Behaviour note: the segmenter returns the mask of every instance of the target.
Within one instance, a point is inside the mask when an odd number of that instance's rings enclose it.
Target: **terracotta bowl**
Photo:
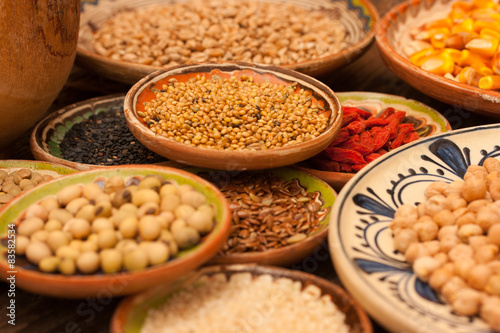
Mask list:
[[[280,67],[242,63],[209,63],[201,64],[185,65],[162,70],[152,73],[135,84],[128,92],[124,104],[125,117],[131,131],[142,144],[151,150],[171,160],[188,165],[215,169],[238,170],[266,169],[288,165],[307,159],[324,149],[334,138],[340,128],[342,117],[339,101],[335,94],[329,87],[317,80],[304,74]],[[155,133],[148,128],[138,113],[144,110],[144,102],[155,99],[154,91],[161,87],[165,83],[174,78],[181,82],[200,74],[209,78],[215,75],[221,77],[240,76],[244,75],[253,77],[255,82],[263,82],[270,81],[276,84],[285,85],[295,82],[303,89],[311,92],[313,98],[324,104],[324,111],[330,114],[327,128],[318,136],[311,140],[282,147],[263,150],[250,149],[242,150],[213,149],[201,148],[178,142]]]
[[[160,286],[147,291],[141,294],[128,297],[121,302],[115,311],[110,326],[111,333],[139,333],[146,317],[147,312],[150,308],[157,307],[164,303],[175,291],[193,282],[195,278],[205,275],[210,276],[215,274],[222,273],[228,278],[235,274],[242,273],[249,273],[254,277],[265,275],[270,275],[273,279],[283,278],[287,278],[301,283],[303,288],[309,285],[314,285],[320,288],[322,295],[329,295],[339,311],[345,313],[345,322],[349,327],[349,333],[373,333],[373,328],[370,319],[363,308],[348,294],[339,285],[314,275],[305,272],[270,266],[250,265],[231,265],[223,266],[210,266],[200,269],[188,279],[169,285]],[[332,333],[337,331],[332,327]]]
[[[317,230],[306,232],[307,238],[301,241],[275,249],[270,248],[263,251],[255,251],[239,253],[224,253],[220,252],[209,261],[210,264],[235,264],[254,263],[264,265],[288,266],[298,263],[314,253],[320,247],[326,248],[327,243],[328,225],[330,214],[330,208],[333,204],[337,194],[327,183],[316,177],[306,172],[287,167],[255,171],[248,171],[251,173],[261,173],[272,174],[287,181],[298,180],[299,184],[306,189],[308,193],[315,192],[319,192],[322,203],[320,208],[323,212],[321,221]],[[219,187],[231,184],[232,179],[237,179],[240,173],[237,171],[230,172],[217,170],[195,169],[191,169],[187,168],[186,170],[197,174],[210,181]],[[230,206],[234,204],[239,204],[230,201]],[[234,218],[233,225],[235,225]]]
[[[167,283],[181,277],[185,274],[203,264],[219,251],[228,236],[231,219],[229,206],[224,197],[216,187],[196,175],[174,168],[149,165],[130,165],[111,168],[105,168],[82,171],[44,183],[16,198],[0,210],[0,237],[2,241],[0,247],[3,254],[0,259],[0,278],[6,282],[12,268],[7,260],[7,241],[9,226],[18,224],[28,206],[46,197],[54,195],[61,189],[70,185],[85,184],[101,180],[117,175],[129,180],[133,177],[141,177],[152,174],[175,180],[180,184],[189,184],[206,196],[207,202],[215,207],[216,215],[216,223],[213,230],[203,238],[199,244],[192,248],[181,251],[173,258],[164,263],[134,272],[120,272],[112,274],[97,273],[86,275],[79,274],[66,276],[58,273],[44,273],[39,270],[22,256],[16,256],[16,287],[34,293],[54,297],[71,298],[99,297],[105,294],[116,296],[136,293],[159,284]]]
[[[451,130],[451,126],[446,118],[436,110],[420,102],[400,96],[380,93],[355,91],[356,92],[338,92],[336,93],[342,105],[348,107],[356,107],[370,112],[374,115],[378,115],[384,110],[389,107],[405,112],[407,117],[404,121],[409,122],[414,124],[415,129],[421,138],[449,131]],[[294,167],[309,173],[325,181],[338,192],[356,173],[336,172],[329,170],[318,169],[317,165],[310,158],[308,160],[295,164]]]
[[[57,6],[47,1],[38,2],[28,1],[8,1],[2,2],[0,25],[0,62],[1,66],[0,95],[2,99],[0,106],[0,151],[7,147],[32,127],[36,122],[42,118],[65,84],[72,69],[76,54],[79,26],[80,10],[80,0],[62,1]]]
[[[396,6],[384,15],[376,32],[376,42],[382,57],[388,68],[403,80],[425,94],[443,102],[466,109],[472,112],[496,118],[500,117],[500,91],[481,89],[433,74],[412,64],[402,49],[410,39],[410,30],[434,19],[443,18],[447,16],[453,2],[448,0],[410,0]]]
[[[369,0],[299,0],[291,1],[265,0],[269,2],[289,2],[295,5],[318,10],[336,20],[340,20],[348,32],[347,40],[351,45],[334,54],[327,55],[317,59],[286,65],[284,67],[295,70],[314,76],[324,74],[354,61],[365,52],[374,39],[375,28],[379,18],[377,10]],[[174,0],[123,0],[119,1],[107,0],[101,0],[97,2],[93,0],[82,0],[81,20],[76,63],[81,66],[110,79],[126,83],[133,84],[145,76],[163,68],[159,66],[145,65],[124,61],[114,60],[97,53],[93,44],[94,33],[109,19],[119,12],[158,3],[168,4],[179,2]]]
[[[93,98],[69,105],[48,115],[37,124],[32,131],[30,139],[30,146],[32,154],[37,160],[53,162],[79,170],[85,170],[100,167],[105,168],[110,166],[82,163],[64,158],[61,148],[61,143],[64,139],[66,134],[73,126],[94,115],[104,112],[115,112],[118,110],[123,110],[123,102],[126,95],[120,94],[111,95]],[[175,167],[180,164],[166,160],[156,164]]]

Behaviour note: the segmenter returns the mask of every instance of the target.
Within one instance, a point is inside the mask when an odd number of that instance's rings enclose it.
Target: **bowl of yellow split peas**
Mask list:
[[[0,231],[2,254],[0,261],[0,278],[6,281],[12,271],[16,271],[16,285],[20,288],[31,292],[54,297],[73,298],[93,297],[104,292],[115,296],[135,293],[159,284],[172,282],[205,262],[218,252],[228,236],[231,219],[229,206],[225,198],[215,186],[196,175],[174,168],[151,165],[129,165],[118,167],[83,171],[49,181],[25,192],[4,206],[0,212]]]
[[[480,114],[492,117],[500,117],[500,50],[499,46],[500,36],[500,4],[492,0],[453,1],[441,0],[433,1],[427,0],[405,1],[391,9],[382,19],[376,34],[376,42],[382,57],[388,68],[403,80],[422,92],[440,101]]]

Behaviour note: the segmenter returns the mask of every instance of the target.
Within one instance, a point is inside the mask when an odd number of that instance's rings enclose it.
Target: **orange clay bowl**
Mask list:
[[[376,33],[376,42],[382,57],[388,68],[404,81],[425,94],[443,102],[466,109],[472,112],[498,118],[500,117],[500,90],[486,90],[451,80],[424,70],[411,63],[403,51],[404,46],[410,41],[410,30],[430,21],[447,16],[453,2],[449,0],[410,0],[396,6],[389,11],[381,20]]]
[[[205,63],[186,65],[160,70],[149,75],[138,82],[128,91],[124,103],[124,111],[126,120],[131,131],[138,140],[149,149],[173,161],[193,166],[224,170],[252,170],[273,168],[292,164],[306,159],[317,154],[328,146],[340,129],[342,118],[342,113],[339,100],[335,94],[329,87],[317,80],[304,74],[280,67],[245,63],[228,63]],[[329,114],[329,120],[326,129],[314,139],[282,147],[263,150],[257,149],[234,150],[203,148],[178,142],[174,140],[155,133],[146,125],[138,113],[144,110],[144,103],[155,99],[154,90],[161,89],[163,84],[168,84],[169,80],[174,78],[180,82],[184,82],[198,75],[205,76],[210,79],[214,74],[221,78],[246,75],[253,78],[255,82],[264,82],[268,81],[275,84],[286,85],[297,82],[299,87],[307,91],[311,92],[312,98],[322,104],[325,112]]]
[[[379,20],[379,14],[374,5],[368,0],[262,0],[271,3],[290,3],[297,6],[320,12],[333,20],[339,20],[347,31],[346,40],[351,45],[336,52],[305,61],[283,65],[283,67],[298,71],[308,75],[315,76],[323,75],[352,62],[359,58],[368,48],[374,40],[375,29]],[[98,53],[95,48],[93,41],[94,33],[109,19],[117,13],[160,3],[166,5],[182,1],[176,0],[122,0],[118,1],[112,0],[82,0],[82,5],[79,36],[77,50],[76,63],[80,66],[95,72],[104,77],[117,81],[129,84],[133,84],[145,76],[166,66],[160,66],[136,63],[128,61],[116,60]],[[241,61],[235,57],[234,61]],[[217,15],[218,11],[212,14]]]
[[[41,184],[15,198],[0,210],[0,249],[2,254],[0,258],[0,280],[7,282],[10,275],[15,275],[15,283],[18,288],[34,293],[53,297],[70,298],[101,297],[102,295],[117,296],[140,292],[148,288],[164,283],[168,283],[177,279],[203,264],[219,251],[228,236],[231,223],[231,217],[229,205],[223,194],[212,184],[193,174],[174,168],[149,165],[129,165],[124,166],[87,170],[64,176]],[[200,243],[193,247],[179,252],[176,257],[170,259],[162,264],[151,266],[137,272],[121,272],[110,274],[105,274],[100,271],[94,274],[86,274],[65,275],[57,273],[43,273],[34,265],[28,262],[24,256],[15,256],[15,261],[8,257],[13,231],[23,217],[27,208],[45,198],[54,195],[67,186],[101,181],[117,175],[128,181],[148,175],[157,175],[175,181],[179,184],[189,184],[206,197],[208,203],[215,208],[215,224],[213,230],[201,239]]]
[[[373,333],[372,323],[366,312],[355,299],[350,296],[342,287],[330,281],[312,274],[296,270],[272,266],[246,265],[219,265],[203,267],[192,273],[187,277],[172,284],[159,286],[148,290],[143,293],[127,297],[119,304],[114,313],[110,325],[110,333],[140,333],[149,309],[158,307],[165,303],[171,295],[194,282],[202,276],[211,276],[223,273],[228,281],[233,274],[250,273],[254,279],[263,275],[270,275],[273,279],[286,278],[302,284],[302,289],[311,284],[321,289],[321,295],[329,295],[339,311],[345,314],[345,324],[349,326],[348,333]],[[257,318],[251,316],[252,312],[265,307],[254,303],[255,307],[250,307],[249,318]],[[263,313],[259,310],[257,312],[262,316],[272,316],[272,311]],[[324,331],[331,333],[337,332],[334,326],[330,330]]]

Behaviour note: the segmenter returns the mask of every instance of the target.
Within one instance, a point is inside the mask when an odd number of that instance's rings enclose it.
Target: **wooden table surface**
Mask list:
[[[103,333],[109,331],[109,323],[113,313],[121,298],[109,299],[98,299],[92,298],[76,300],[57,299],[36,295],[17,289],[15,297],[16,307],[16,325],[12,326],[7,323],[8,285],[2,281],[0,285],[0,332],[9,333],[59,333],[64,332],[75,333],[82,332]],[[375,43],[373,43],[367,52],[358,59],[341,69],[319,78],[335,91],[366,91],[393,94],[417,100],[434,108],[443,114],[449,121],[453,129],[461,128],[490,123],[499,121],[471,113],[465,110],[440,102],[425,95],[416,90],[389,71],[381,59]],[[93,97],[128,91],[129,86],[104,79],[75,66],[66,85],[48,112],[52,112],[72,103]],[[340,284],[327,251],[327,246],[326,243],[314,258],[309,258],[291,268],[298,269],[315,274]],[[0,152],[0,159],[34,159],[29,150],[29,132],[4,151]],[[393,6],[397,4],[398,0],[372,0],[381,16]],[[374,332],[387,332],[380,326],[374,322]]]

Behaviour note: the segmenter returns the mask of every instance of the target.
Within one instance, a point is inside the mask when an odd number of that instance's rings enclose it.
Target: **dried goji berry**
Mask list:
[[[368,163],[374,160],[382,155],[382,154],[375,153],[372,153],[365,155],[364,158]]]
[[[360,170],[368,164],[366,163],[364,164],[356,164],[351,166],[353,171],[358,171]]]
[[[341,129],[337,135],[334,139],[330,144],[329,146],[335,146],[341,143],[346,141],[350,138],[349,131],[345,128],[341,128]]]
[[[346,128],[351,136],[352,135],[358,134],[364,131],[365,129],[365,125],[364,121],[359,120],[355,120],[346,126]]]
[[[329,156],[331,160],[336,161],[341,163],[362,164],[366,163],[363,157],[360,153],[353,150],[335,147],[328,147],[324,150]]]

